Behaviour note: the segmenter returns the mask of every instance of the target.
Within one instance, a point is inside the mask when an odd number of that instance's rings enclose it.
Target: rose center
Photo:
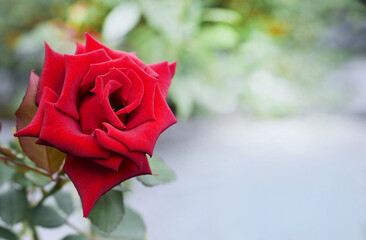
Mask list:
[[[121,109],[125,107],[124,103],[123,105],[123,100],[121,98],[120,94],[117,92],[113,93],[109,96],[109,101],[112,108],[114,112],[116,112]]]

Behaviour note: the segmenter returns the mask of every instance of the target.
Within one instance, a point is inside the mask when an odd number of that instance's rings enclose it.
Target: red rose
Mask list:
[[[62,170],[68,175],[78,191],[83,205],[84,217],[87,217],[99,197],[123,181],[132,177],[144,174],[151,174],[146,154],[152,155],[155,143],[162,132],[177,121],[166,102],[169,87],[175,71],[175,63],[171,64],[164,62],[148,65],[139,60],[134,54],[110,49],[98,42],[87,34],[85,45],[78,43],[75,55],[65,55],[55,52],[46,43],[46,49],[44,65],[41,78],[32,73],[28,89],[23,101],[23,108],[27,108],[29,103],[24,103],[33,93],[35,102],[29,104],[38,107],[34,116],[27,125],[18,120],[16,137],[33,137],[38,139],[36,143],[56,148],[66,154],[66,160]]]

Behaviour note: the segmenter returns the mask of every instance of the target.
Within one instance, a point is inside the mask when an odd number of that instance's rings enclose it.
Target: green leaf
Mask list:
[[[61,240],[88,240],[90,239],[83,235],[69,235],[65,237]]]
[[[148,175],[138,176],[137,179],[146,186],[155,186],[155,185],[168,183],[175,180],[176,176],[173,170],[168,167],[161,159],[155,156],[149,159],[149,162],[151,170],[153,175]]]
[[[123,194],[119,191],[115,191],[111,190],[100,198],[92,210],[88,218],[92,221],[91,222],[101,230],[105,232],[110,232],[114,230],[121,221],[123,217],[124,213]]]
[[[35,208],[31,209],[30,213],[30,217],[34,224],[47,228],[55,228],[60,226],[64,224],[64,219],[52,208],[48,206],[42,205]]]
[[[118,6],[111,11],[105,19],[102,34],[103,38],[107,43],[115,46],[121,43],[128,32],[134,28],[138,22],[140,18],[141,13],[138,4],[135,2],[123,2]]]
[[[202,46],[210,47],[212,48],[225,50],[234,48],[235,46],[238,42],[239,38],[238,34],[233,27],[223,24],[217,24],[213,26],[207,26],[202,29],[198,38],[200,41]]]
[[[47,177],[39,174],[35,172],[29,171],[24,174],[25,178],[35,185],[40,186],[44,186],[50,183],[51,182],[50,178]]]
[[[4,228],[0,226],[0,239],[13,240],[17,240],[18,238],[15,233],[8,229]]]
[[[24,174],[19,172],[16,172],[13,177],[13,180],[14,182],[19,184],[24,187],[28,187],[32,185],[32,184],[29,180],[25,178]]]
[[[28,208],[25,190],[9,189],[1,194],[0,197],[0,216],[3,220],[5,222],[11,225],[21,221],[26,217]]]
[[[23,152],[20,145],[19,141],[15,139],[12,139],[9,143],[9,145],[10,149],[16,152],[23,153]]]
[[[182,42],[182,40],[193,34],[197,24],[199,23],[201,12],[201,5],[200,1],[188,0],[183,1],[163,0],[139,0],[139,2],[141,9],[148,24],[154,27],[166,37],[170,42],[174,44],[178,44]],[[158,14],[156,13],[158,8]]]
[[[104,237],[121,240],[142,240],[146,239],[146,227],[144,222],[140,215],[132,209],[128,207],[126,207],[126,211],[122,221],[121,222],[114,231],[108,234],[101,232],[95,231],[99,234]]]
[[[4,163],[0,162],[0,186],[5,183],[12,179],[12,178],[14,174],[15,170],[5,165]]]
[[[67,192],[62,191],[58,191],[54,196],[56,201],[58,205],[63,211],[64,212],[68,215],[70,215],[74,210],[74,206],[71,195]]]
[[[19,137],[19,141],[22,148],[25,154],[39,167],[45,170],[51,174],[57,171],[60,167],[65,157],[65,154],[54,148],[48,146],[44,146],[36,144],[37,139],[30,137]],[[33,72],[31,72],[29,85],[22,102],[17,110],[15,114],[17,119],[16,122],[16,127],[17,131],[18,131],[26,127],[30,122],[34,116],[37,110],[37,107],[35,103],[35,100],[37,89],[39,82],[39,77]]]

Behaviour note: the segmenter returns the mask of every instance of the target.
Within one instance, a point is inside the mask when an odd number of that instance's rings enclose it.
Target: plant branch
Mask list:
[[[60,179],[59,179],[50,191],[46,192],[43,196],[41,200],[37,203],[36,207],[40,206],[47,198],[55,193],[61,189],[62,187],[67,181]]]
[[[34,224],[30,219],[29,224],[32,231],[33,239],[34,240],[40,240],[39,235],[38,237],[38,233]]]
[[[65,219],[65,224],[69,226],[71,228],[78,233],[82,235],[84,235],[91,239],[94,239],[94,237],[90,234],[80,229],[72,223],[69,220]]]
[[[11,158],[5,157],[0,156],[0,160],[1,160],[7,165],[13,168],[15,168],[8,162],[10,162],[16,165],[26,169],[37,173],[43,175],[47,177],[51,177],[50,176],[47,172],[42,171],[38,169],[25,164],[15,160]]]

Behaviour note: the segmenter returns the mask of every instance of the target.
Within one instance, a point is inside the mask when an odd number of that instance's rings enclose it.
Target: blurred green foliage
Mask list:
[[[135,1],[109,0],[92,0],[88,1],[66,0],[14,0],[10,1],[0,0],[0,64],[0,79],[6,79],[14,85],[12,92],[20,97],[26,85],[28,72],[33,68],[40,74],[43,60],[43,40],[47,41],[56,51],[73,53],[75,40],[83,41],[84,32],[89,32],[111,47],[128,51],[135,51],[142,60],[148,63],[166,60],[178,62],[177,73],[173,81],[169,96],[169,100],[180,117],[186,118],[197,112],[229,112],[239,109],[250,114],[262,116],[281,116],[309,111],[317,105],[333,106],[342,101],[343,94],[335,87],[330,87],[324,79],[327,74],[354,53],[354,49],[338,44],[344,37],[338,27],[346,21],[355,30],[365,22],[366,10],[361,1],[351,0],[208,0],[139,0]],[[0,114],[7,114],[6,109],[14,109],[0,97]],[[17,104],[19,100],[14,98],[12,93],[11,100]]]

